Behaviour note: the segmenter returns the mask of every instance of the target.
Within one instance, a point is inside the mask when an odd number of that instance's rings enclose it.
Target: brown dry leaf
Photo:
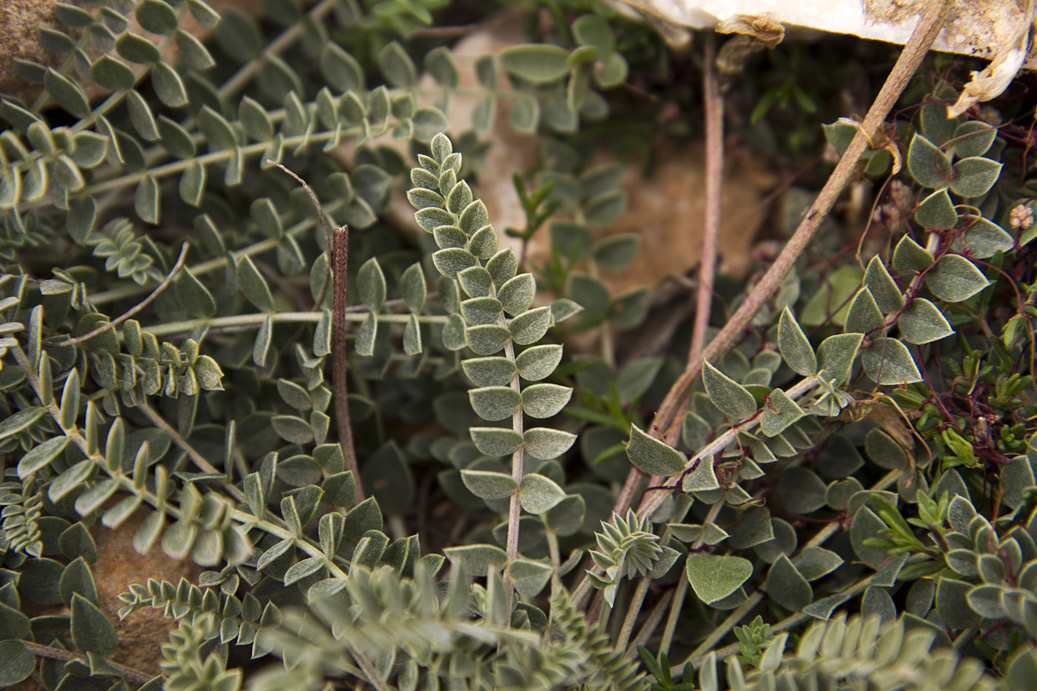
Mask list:
[[[905,422],[904,415],[910,415],[913,411],[905,413],[880,399],[857,402],[852,407],[841,414],[840,419],[846,421],[853,421],[868,420],[873,422],[889,435],[907,452],[909,456],[913,456],[915,431]]]

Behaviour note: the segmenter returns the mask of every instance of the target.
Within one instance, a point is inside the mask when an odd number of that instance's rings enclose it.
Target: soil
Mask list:
[[[147,579],[164,580],[177,584],[183,577],[195,583],[202,569],[194,564],[167,557],[157,545],[146,555],[139,554],[133,546],[133,538],[146,515],[145,511],[139,510],[131,518],[114,530],[96,524],[89,529],[98,548],[98,561],[91,567],[98,593],[100,608],[116,626],[119,643],[111,659],[118,663],[152,676],[160,674],[159,662],[162,658],[159,646],[168,640],[168,632],[178,626],[175,621],[164,617],[162,611],[148,608],[136,612],[120,622],[117,611],[124,605],[117,597],[133,583],[145,584]],[[30,678],[10,688],[14,691],[36,691],[43,688],[34,679]],[[57,615],[68,614],[68,609],[60,606],[43,608],[32,615]]]
[[[27,103],[31,103],[41,91],[40,85],[29,83],[19,77],[15,70],[15,59],[29,60],[46,66],[58,68],[67,57],[47,52],[39,44],[36,38],[38,29],[47,28],[69,32],[68,28],[60,23],[54,15],[53,7],[59,0],[0,0],[0,95],[18,98]],[[262,13],[262,0],[209,0],[209,4],[218,12],[233,7],[257,16]],[[205,37],[209,33],[188,15],[181,21],[181,28],[199,37]],[[91,97],[104,92],[100,87],[87,81],[81,82]],[[165,55],[168,61],[175,57],[175,42],[171,41]],[[129,29],[135,33],[150,36],[139,27],[134,20]],[[62,0],[71,3],[89,8],[87,3],[77,0]]]

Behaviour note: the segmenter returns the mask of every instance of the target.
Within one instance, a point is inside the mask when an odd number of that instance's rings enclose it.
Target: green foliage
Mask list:
[[[876,138],[862,160],[862,186],[883,179],[859,266],[828,226],[726,352],[710,358],[674,421],[653,416],[687,363],[683,331],[648,354],[623,355],[635,332],[655,330],[647,286],[614,295],[608,280],[631,266],[643,236],[608,232],[627,209],[626,166],[588,164],[606,147],[623,160],[676,129],[654,103],[690,113],[680,60],[650,28],[626,20],[605,3],[569,1],[517,8],[530,40],[476,60],[473,84],[440,27],[443,0],[266,0],[261,19],[231,10],[221,17],[201,0],[105,0],[54,6],[61,29],[40,28],[38,39],[55,63],[17,62],[17,71],[40,91],[34,100],[0,99],[0,426],[0,687],[31,679],[45,688],[312,689],[360,685],[406,689],[1032,688],[1037,677],[1037,417],[1033,381],[1035,183],[1029,176],[1019,111],[950,120],[942,104],[956,96],[943,84]],[[106,614],[107,530],[128,530],[135,551],[191,561],[208,570],[175,584],[143,574],[120,595],[120,621],[149,608],[174,621],[154,680],[111,659],[126,632]],[[479,193],[487,144],[464,129],[493,132],[500,107],[514,131],[539,137],[535,169],[513,179],[525,225],[497,230]],[[746,78],[747,122],[771,128],[795,102],[798,118],[828,107],[824,83],[797,79],[807,48],[771,52],[774,76]],[[807,137],[791,132],[790,151],[822,136],[842,153],[860,126],[844,118]],[[753,287],[720,282],[712,323],[720,327]],[[406,194],[422,237],[401,233],[392,200]],[[443,114],[454,99],[475,98],[472,122],[448,122]],[[272,163],[284,164],[313,188],[310,196]],[[183,22],[188,15],[213,33],[198,37]]]

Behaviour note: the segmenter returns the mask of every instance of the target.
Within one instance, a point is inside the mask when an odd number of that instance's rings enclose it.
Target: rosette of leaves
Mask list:
[[[659,536],[654,534],[651,520],[647,517],[640,517],[631,509],[624,517],[614,513],[610,522],[602,522],[602,532],[596,533],[597,549],[590,551],[590,555],[603,576],[589,571],[590,582],[597,588],[602,589],[606,602],[613,607],[620,581],[624,578],[635,578],[645,576],[658,579],[669,570],[681,555],[677,550],[660,544]]]
[[[451,350],[469,349],[475,356],[461,361],[464,372],[476,387],[468,392],[473,411],[488,423],[511,419],[511,427],[472,427],[469,434],[478,450],[489,457],[512,456],[512,473],[472,470],[462,471],[463,482],[475,495],[487,500],[510,499],[509,545],[516,545],[519,507],[534,515],[545,514],[565,499],[565,491],[547,475],[523,472],[525,456],[547,462],[568,450],[577,437],[569,432],[546,427],[525,428],[524,418],[547,419],[561,412],[571,396],[571,388],[551,383],[537,383],[550,376],[562,357],[561,345],[537,345],[553,324],[575,312],[569,301],[535,307],[536,283],[531,273],[518,273],[518,260],[510,248],[498,251],[498,240],[482,200],[475,199],[467,182],[458,179],[462,155],[453,151],[449,138],[441,132],[432,139],[431,156],[419,155],[419,166],[411,170],[412,189],[407,193],[419,225],[434,238],[438,249],[431,258],[457,300],[447,305],[451,314],[442,331],[442,343]]]

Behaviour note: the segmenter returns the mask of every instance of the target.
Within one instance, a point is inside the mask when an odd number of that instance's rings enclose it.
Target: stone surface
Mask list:
[[[639,176],[636,165],[629,168],[624,184],[628,197],[627,209],[623,216],[602,234],[633,233],[641,235],[641,249],[629,267],[620,272],[602,274],[602,278],[614,293],[645,285],[656,288],[670,277],[682,275],[700,262],[705,202],[705,148],[701,142],[669,142],[658,150],[649,178]],[[751,245],[766,216],[765,191],[776,184],[777,178],[772,168],[762,159],[740,158],[727,154],[722,191],[721,227],[718,239],[718,262],[720,271],[739,277],[745,276],[751,268]],[[538,232],[529,251],[535,263],[546,260],[549,250],[547,234]]]
[[[27,101],[33,98],[39,91],[39,87],[23,81],[15,72],[14,58],[30,60],[48,65],[55,65],[59,56],[45,52],[36,41],[37,28],[61,29],[61,25],[54,16],[52,9],[55,0],[6,0],[0,3],[0,94],[15,96]]]

